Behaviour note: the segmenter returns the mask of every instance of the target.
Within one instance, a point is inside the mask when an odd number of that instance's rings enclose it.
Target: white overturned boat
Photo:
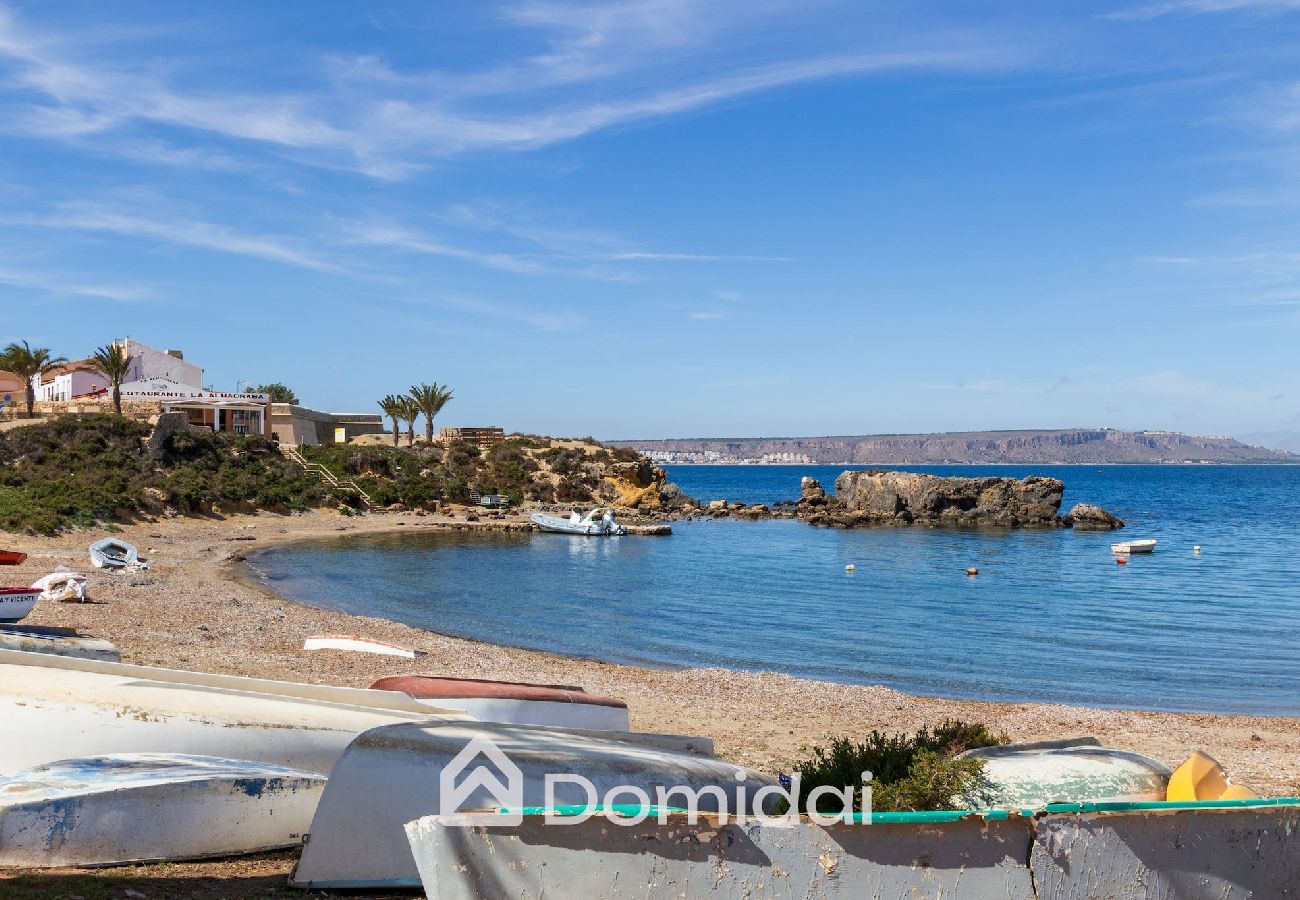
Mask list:
[[[409,722],[469,720],[461,711],[431,707],[397,692],[313,685],[164,669],[0,649],[0,735],[22,737],[0,740],[0,772],[13,772],[63,759],[121,753],[152,752],[194,754],[255,761],[327,775],[354,736],[380,725]]]
[[[0,627],[0,649],[46,654],[109,662],[120,662],[120,655],[116,647],[107,640],[84,636],[71,629],[45,627],[8,625]]]
[[[584,515],[579,509],[574,509],[567,519],[541,513],[531,514],[531,520],[542,531],[563,534],[597,536],[615,536],[627,534],[626,528],[616,522],[612,510],[607,507],[599,507]]]
[[[1093,737],[995,746],[966,751],[961,757],[979,759],[984,765],[983,773],[990,783],[993,806],[1001,808],[1033,808],[1055,803],[1078,802],[1147,802],[1164,800],[1171,770],[1159,761],[1134,752],[1104,747]]]
[[[148,753],[110,755],[58,761],[0,778],[0,866],[26,868],[69,866],[99,866],[146,861],[190,859],[248,853],[300,845],[326,783],[322,775],[262,763],[205,756]]]
[[[306,637],[303,649],[308,651],[325,650],[333,650],[395,656],[408,659],[414,659],[424,654],[413,649],[380,641],[359,638],[354,635],[319,635]]]
[[[371,689],[400,691],[422,703],[464,711],[479,721],[609,731],[626,731],[630,729],[628,708],[624,700],[589,694],[581,687],[424,676],[390,676],[371,683]]]
[[[0,623],[15,623],[26,617],[35,606],[41,595],[41,589],[28,587],[0,587]]]
[[[138,550],[132,543],[113,538],[105,538],[90,544],[89,553],[92,564],[97,568],[125,568],[138,562]]]
[[[1114,554],[1127,555],[1133,554],[1152,553],[1157,545],[1157,540],[1153,539],[1136,540],[1116,543],[1111,545],[1111,549]]]
[[[580,775],[590,780],[601,798],[617,787],[639,788],[655,798],[657,787],[717,788],[701,797],[702,808],[717,809],[719,800],[734,809],[739,800],[773,784],[769,779],[714,758],[709,740],[660,735],[598,732],[448,721],[380,727],[357,737],[333,769],[291,883],[301,887],[317,889],[419,888],[422,881],[404,831],[405,823],[427,815],[445,812],[524,808],[549,802],[543,784],[546,775]],[[579,784],[560,779],[553,786],[555,803],[585,805],[594,801]],[[552,896],[548,894],[518,895],[505,890],[492,890],[478,896]],[[621,896],[590,891],[572,896]]]

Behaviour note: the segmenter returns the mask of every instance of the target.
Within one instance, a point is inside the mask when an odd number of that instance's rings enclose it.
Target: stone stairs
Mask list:
[[[331,487],[353,490],[362,498],[363,505],[367,511],[374,510],[376,505],[369,495],[352,479],[339,479],[322,464],[309,462],[294,445],[280,443],[280,452],[287,459],[296,464],[306,472]]]

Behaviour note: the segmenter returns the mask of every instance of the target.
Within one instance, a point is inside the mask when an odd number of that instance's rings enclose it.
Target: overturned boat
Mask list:
[[[607,507],[599,507],[586,514],[575,508],[567,519],[542,513],[531,514],[531,521],[542,531],[562,534],[596,536],[619,536],[627,533],[626,528],[616,522],[612,510]]]
[[[322,889],[419,888],[420,875],[405,836],[404,823],[430,814],[506,807],[515,810],[550,802],[581,805],[596,802],[581,784],[563,776],[582,776],[602,798],[617,788],[625,798],[629,788],[655,798],[657,787],[702,790],[701,809],[731,808],[773,783],[770,779],[714,758],[709,740],[662,735],[584,731],[444,720],[376,728],[356,738],[334,767],[291,882],[300,887]],[[547,776],[556,776],[550,794],[546,790]],[[481,896],[505,896],[497,891]]]
[[[120,662],[120,654],[115,646],[107,640],[83,635],[72,629],[51,627],[6,625],[0,627],[0,649],[37,653],[109,662]]]
[[[15,623],[26,617],[34,607],[41,596],[40,588],[24,587],[0,587],[0,623]]]
[[[988,783],[991,805],[1002,808],[1040,807],[1051,803],[1072,802],[1147,802],[1164,800],[1172,770],[1159,761],[1135,752],[1104,747],[1093,736],[1063,740],[991,746],[967,751],[960,756],[983,762],[983,775]]]
[[[589,694],[582,687],[440,677],[416,675],[381,678],[372,684],[371,689],[403,692],[420,702],[439,707],[462,710],[480,721],[610,731],[628,731],[630,727],[627,704],[620,699]]]
[[[487,896],[584,900],[589,897],[635,897],[639,900],[676,900],[683,897],[753,898],[994,897],[1021,900],[1104,898],[1111,900],[1217,900],[1291,896],[1300,880],[1300,798],[1203,803],[1052,804],[1036,810],[875,813],[868,822],[858,813],[828,825],[797,817],[791,821],[722,821],[718,817],[652,813],[643,822],[615,824],[603,814],[558,810],[571,824],[547,824],[546,810],[525,810],[516,824],[494,825],[435,815],[411,822],[405,830],[429,900],[466,900]]]
[[[325,785],[325,776],[264,763],[191,755],[144,753],[61,760],[0,778],[0,866],[26,868],[101,866],[163,860],[180,860],[250,853],[300,845]]]
[[[354,635],[318,635],[306,637],[303,648],[308,651],[325,650],[335,650],[349,652],[358,652],[394,656],[409,659],[415,659],[424,654],[414,649],[380,641],[360,638]]]
[[[21,739],[0,741],[0,772],[13,772],[63,759],[121,753],[156,752],[192,754],[249,760],[326,775],[354,737],[379,725],[428,721],[470,721],[463,711],[431,707],[397,692],[313,685],[192,672],[0,649],[0,735],[21,735]]]
[[[136,546],[126,541],[113,538],[105,538],[90,544],[89,553],[92,564],[97,568],[125,568],[138,562],[138,552]]]
[[[14,566],[22,564],[27,558],[27,554],[23,552],[0,549],[0,565],[7,566]]]

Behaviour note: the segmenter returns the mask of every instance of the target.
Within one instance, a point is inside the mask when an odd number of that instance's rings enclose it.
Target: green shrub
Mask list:
[[[800,809],[811,791],[822,785],[840,790],[853,786],[855,809],[862,805],[863,772],[872,772],[872,809],[879,811],[951,809],[987,805],[990,799],[981,761],[954,758],[966,750],[1007,743],[1006,735],[994,735],[982,724],[947,720],[932,731],[924,728],[911,736],[903,734],[887,735],[874,729],[864,741],[856,743],[847,737],[833,738],[828,745],[811,747],[810,756],[794,766],[800,777]],[[839,795],[824,794],[818,798],[818,811],[828,813],[843,812]]]

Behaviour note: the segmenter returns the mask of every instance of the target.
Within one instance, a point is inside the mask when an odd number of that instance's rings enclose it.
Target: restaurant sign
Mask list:
[[[177,402],[190,401],[199,403],[224,405],[238,402],[261,405],[269,402],[269,395],[264,393],[243,393],[205,390],[162,378],[154,378],[123,384],[120,388],[122,399],[139,400],[151,400],[163,402]]]

